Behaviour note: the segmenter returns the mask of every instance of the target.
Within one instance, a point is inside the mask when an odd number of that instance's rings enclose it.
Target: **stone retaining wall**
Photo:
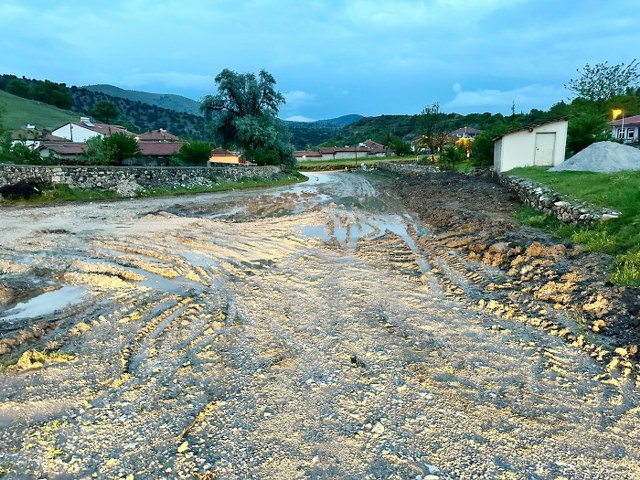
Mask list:
[[[258,178],[270,179],[280,175],[281,169],[276,166],[233,166],[211,167],[101,167],[79,166],[42,166],[0,165],[0,187],[22,181],[32,181],[54,186],[65,185],[75,189],[102,190],[113,190],[124,196],[133,196],[138,192],[148,189],[166,189],[202,186],[211,186],[221,181],[238,181],[245,178]]]
[[[597,207],[585,203],[573,202],[569,202],[560,194],[546,187],[541,186],[529,180],[516,178],[503,174],[499,174],[498,178],[501,184],[513,191],[523,203],[546,213],[554,216],[564,223],[576,223],[588,225],[601,221],[604,221],[620,217],[621,213],[611,210]]]
[[[386,171],[403,174],[411,173],[415,174],[419,174],[430,173],[439,171],[438,167],[429,165],[425,165],[414,163],[406,163],[384,162],[380,162],[376,164],[376,168]]]

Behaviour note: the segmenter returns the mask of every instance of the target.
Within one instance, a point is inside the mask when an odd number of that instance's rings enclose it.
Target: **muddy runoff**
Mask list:
[[[479,179],[405,178],[368,173],[317,173],[304,184],[273,189],[161,199],[35,207],[2,207],[0,237],[0,470],[6,478],[423,478],[637,478],[639,474],[638,405],[634,353],[629,338],[595,333],[592,319],[579,317],[566,303],[537,294],[535,277],[544,268],[557,271],[556,285],[563,275],[574,275],[570,295],[594,294],[580,276],[583,254],[532,231],[520,231],[505,215],[513,202],[502,188]],[[604,287],[610,309],[600,315],[609,324],[618,307],[624,319],[629,306]]]

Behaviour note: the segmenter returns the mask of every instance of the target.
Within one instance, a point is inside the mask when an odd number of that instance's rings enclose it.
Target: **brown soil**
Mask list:
[[[500,282],[492,282],[490,278],[480,273],[474,281],[483,285],[490,298],[484,297],[480,300],[488,308],[500,310],[511,315],[539,315],[541,311],[565,311],[569,318],[579,322],[578,331],[586,330],[583,335],[567,334],[566,338],[571,342],[586,343],[588,349],[595,349],[596,345],[629,346],[633,352],[640,341],[640,289],[614,286],[608,279],[612,258],[607,255],[588,252],[580,245],[574,245],[539,229],[522,227],[513,220],[512,213],[520,204],[512,193],[486,176],[472,176],[453,173],[433,173],[422,176],[401,176],[388,188],[402,199],[403,203],[431,228],[432,235],[423,237],[420,244],[446,258],[452,250],[461,256],[463,263],[451,266],[466,274],[478,264],[497,268],[504,276]],[[542,320],[542,326],[551,331],[560,332],[566,325]]]

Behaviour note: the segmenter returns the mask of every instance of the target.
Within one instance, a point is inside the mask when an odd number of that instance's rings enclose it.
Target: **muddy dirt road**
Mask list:
[[[177,198],[25,208],[0,208],[0,300],[0,359],[9,366],[0,371],[0,471],[8,478],[279,478],[528,478],[632,479],[640,477],[639,397],[633,381],[611,376],[596,355],[562,336],[487,304],[509,279],[497,266],[470,262],[453,247],[435,243],[433,233],[382,186],[391,179],[363,174],[311,174],[308,183],[272,190],[238,192]],[[547,321],[566,320],[565,310],[544,312]]]

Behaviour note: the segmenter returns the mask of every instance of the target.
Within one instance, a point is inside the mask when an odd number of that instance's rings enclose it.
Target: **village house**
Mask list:
[[[301,161],[308,160],[354,160],[363,159],[369,157],[381,157],[389,155],[390,151],[383,145],[370,139],[355,146],[333,147],[320,147],[317,152],[305,151],[299,151],[295,152],[296,158]]]
[[[482,133],[482,131],[472,127],[466,126],[455,130],[450,133],[450,135],[454,140],[458,140],[462,138],[467,138],[471,139],[475,138],[478,134]]]
[[[315,160],[319,160],[322,158],[322,154],[320,152],[316,151],[297,151],[293,153],[298,161]]]
[[[618,119],[609,123],[612,128],[612,136],[615,138],[620,139],[625,143],[636,143],[640,142],[640,115],[636,115],[625,118]]]
[[[222,164],[248,164],[238,153],[227,150],[223,148],[216,148],[212,150],[211,156],[208,162],[208,166],[214,166]]]
[[[20,143],[34,150],[40,147],[45,142],[62,142],[66,141],[64,138],[53,135],[47,130],[38,131],[34,128],[27,127],[26,129],[19,130],[12,133],[11,137],[13,145]]]
[[[51,134],[75,143],[82,143],[91,138],[98,136],[104,137],[112,135],[116,133],[122,133],[128,136],[135,136],[123,126],[97,123],[93,123],[88,117],[81,117],[80,122],[69,122],[53,130]]]
[[[123,163],[124,165],[131,166],[164,166],[169,165],[170,159],[179,152],[183,144],[182,142],[139,142],[140,153],[140,157],[127,159]]]
[[[136,140],[140,142],[179,142],[180,138],[164,129],[158,129],[136,135]]]
[[[86,143],[52,141],[53,142],[42,142],[38,148],[41,158],[54,159],[63,163],[67,162],[71,163],[78,159],[78,157],[84,154],[87,146]]]

